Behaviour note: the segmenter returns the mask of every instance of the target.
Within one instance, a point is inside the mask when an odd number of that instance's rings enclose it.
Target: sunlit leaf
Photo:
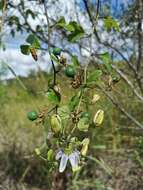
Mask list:
[[[66,18],[62,17],[57,21],[56,26],[63,27],[65,27],[66,24],[65,19]]]
[[[27,37],[26,42],[27,42],[31,44],[34,48],[39,49],[40,48],[40,44],[39,39],[33,34],[31,34]]]
[[[104,19],[104,26],[107,31],[111,31],[113,29],[118,32],[120,31],[119,23],[114,19],[110,17],[108,17]]]

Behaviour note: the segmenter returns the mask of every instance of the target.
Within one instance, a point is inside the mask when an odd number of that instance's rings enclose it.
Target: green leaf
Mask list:
[[[89,119],[84,117],[85,118],[81,118],[78,123],[77,126],[77,128],[81,131],[87,132],[89,127]]]
[[[80,65],[79,64],[78,57],[76,55],[72,55],[71,57],[73,65],[76,67]]]
[[[26,42],[27,42],[31,44],[35,49],[39,49],[40,48],[40,44],[39,39],[33,34],[31,34],[27,37]]]
[[[67,31],[71,31],[71,34],[68,35],[68,39],[70,42],[74,42],[78,40],[82,37],[83,37],[84,33],[84,29],[83,31],[82,25],[81,27],[77,22],[73,21],[69,23],[68,26],[70,30]]]
[[[64,28],[66,24],[65,19],[66,18],[62,17],[57,21],[56,26],[63,27]]]
[[[57,57],[52,53],[50,53],[50,56],[51,60],[52,60],[58,64],[59,64],[59,61]]]
[[[52,89],[49,89],[47,93],[48,100],[52,103],[58,104],[60,102],[60,98],[56,92]]]
[[[112,69],[112,65],[111,62],[112,62],[110,54],[107,52],[106,52],[102,54],[101,53],[100,58],[103,62],[108,72],[111,73]]]
[[[19,18],[16,16],[12,16],[10,17],[9,18],[9,24],[10,26],[14,24],[18,25],[19,23]]]
[[[90,73],[87,79],[87,82],[90,82],[99,80],[100,76],[101,78],[102,72],[102,71],[98,69],[99,70],[95,70],[91,72]]]
[[[120,31],[119,23],[117,21],[110,17],[108,17],[104,19],[104,26],[107,31],[111,31],[113,29],[118,32]]]
[[[80,97],[77,95],[76,95],[72,97],[68,105],[70,110],[70,111],[74,111],[74,110],[78,104],[79,102]]]
[[[22,45],[20,46],[21,52],[22,53],[25,55],[29,55],[30,53],[30,46],[28,45]]]
[[[81,38],[82,38],[84,33],[81,33],[80,31],[76,31],[74,32],[68,36],[68,41],[71,42],[75,42]]]
[[[66,106],[59,107],[57,111],[58,113],[58,114],[62,120],[65,120],[69,118],[70,111],[68,106],[64,105]]]
[[[31,9],[27,9],[26,12],[26,16],[28,19],[29,15],[34,19],[35,19],[35,15],[32,11]]]
[[[64,27],[67,31],[72,32],[76,30],[76,22],[72,21],[74,22],[68,22],[70,23],[64,26],[66,27]]]

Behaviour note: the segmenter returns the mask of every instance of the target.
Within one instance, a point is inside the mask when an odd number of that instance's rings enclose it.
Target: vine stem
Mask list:
[[[57,85],[56,84],[56,70],[53,60],[51,60],[52,66],[54,73],[54,75],[53,86]]]
[[[86,89],[81,89],[80,94],[81,92],[80,97],[80,98],[76,112],[78,114],[81,104],[83,96],[84,90]],[[84,84],[86,84],[87,78],[87,70],[88,64],[86,67],[85,65],[84,72]],[[67,140],[69,140],[72,134],[73,134],[77,127],[77,125],[76,123],[71,131],[70,135],[68,136]]]

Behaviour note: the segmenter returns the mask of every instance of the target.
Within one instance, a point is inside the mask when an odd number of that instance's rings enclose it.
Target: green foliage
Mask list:
[[[61,17],[56,24],[56,26],[63,27],[64,28],[66,24],[65,18],[63,17]]]
[[[107,73],[111,73],[112,71],[112,66],[111,62],[112,62],[110,54],[107,52],[106,52],[102,54],[101,53],[100,58],[103,62],[107,71],[109,72]]]
[[[49,89],[47,93],[47,97],[49,102],[55,104],[59,104],[60,102],[60,97],[53,89]]]
[[[61,53],[61,48],[55,47],[57,48],[53,48],[53,53],[55,56],[59,56]]]
[[[16,16],[12,16],[10,17],[9,18],[9,24],[10,26],[14,24],[18,25],[19,23],[19,18]]]
[[[118,32],[120,32],[120,30],[119,23],[117,21],[110,17],[108,17],[104,19],[104,26],[107,31],[111,31],[113,29]]]
[[[102,75],[102,71],[98,69],[99,70],[94,70],[90,72],[88,76],[87,81],[89,83],[96,81],[98,81]]]
[[[86,118],[90,120],[91,116],[89,112],[82,112],[80,116],[82,118]]]
[[[84,34],[84,30],[83,29],[80,25],[75,22],[71,22],[66,26],[69,26],[67,27],[71,29],[67,31],[71,31],[71,34],[68,35],[68,40],[71,42],[75,42],[81,38],[82,38]]]
[[[27,19],[30,15],[34,20],[35,18],[35,14],[31,9],[27,9],[25,14],[26,14]]]
[[[89,118],[85,117],[84,117],[80,119],[77,125],[77,126],[79,130],[80,131],[87,132],[89,127]]]
[[[77,107],[77,106],[79,102],[80,98],[79,94],[75,95],[70,99],[70,100],[68,105],[71,112],[72,111]]]
[[[38,39],[34,34],[30,34],[26,39],[26,43],[27,42],[30,44],[32,44],[30,45],[36,49],[39,49],[40,47],[40,43]]]
[[[71,34],[68,34],[68,38],[67,36],[68,41],[73,43],[77,41],[81,38],[82,38],[84,34],[84,30],[81,25],[80,26],[77,22],[73,21],[72,21],[67,24],[63,16],[56,24],[56,26],[60,27],[64,29]]]
[[[72,55],[71,57],[73,65],[76,67],[78,67],[80,65],[78,59],[79,58],[75,55]]]
[[[30,53],[30,46],[28,45],[22,45],[20,46],[21,52],[22,53],[25,55],[29,55]]]

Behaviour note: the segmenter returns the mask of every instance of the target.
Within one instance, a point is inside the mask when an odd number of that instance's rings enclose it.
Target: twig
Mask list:
[[[143,125],[138,121],[129,113],[117,102],[113,99],[113,98],[107,91],[102,88],[98,86],[98,87],[111,101],[121,112],[125,115],[134,123],[139,127],[142,129],[143,129]]]
[[[56,84],[56,72],[57,74],[56,70],[53,60],[51,60],[52,66],[54,73],[54,75],[53,86],[57,85]]]

